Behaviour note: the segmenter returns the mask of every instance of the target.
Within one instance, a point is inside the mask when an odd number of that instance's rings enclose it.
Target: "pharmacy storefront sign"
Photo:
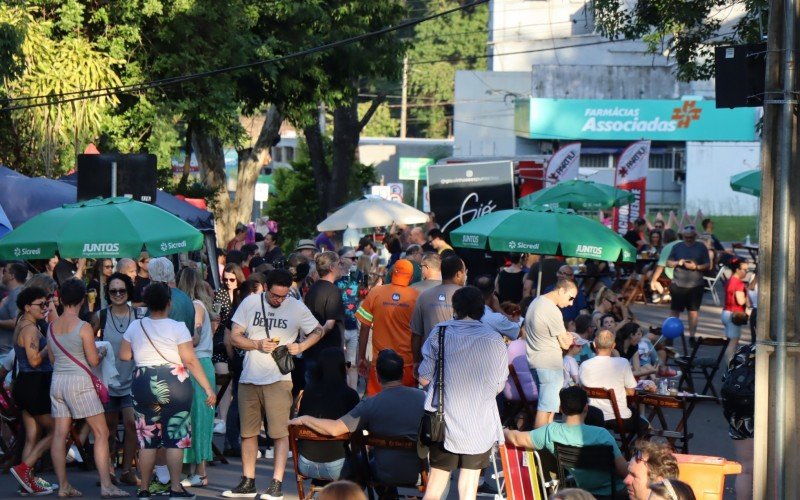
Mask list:
[[[715,141],[754,141],[758,139],[755,128],[758,116],[757,108],[717,109],[714,101],[704,100],[608,100],[531,98],[516,100],[515,127],[518,136],[532,139],[597,140]]]

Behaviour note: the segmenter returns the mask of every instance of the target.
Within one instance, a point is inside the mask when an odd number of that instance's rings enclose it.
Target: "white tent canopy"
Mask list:
[[[351,228],[356,229],[389,226],[393,224],[418,224],[426,222],[428,218],[427,214],[415,208],[397,201],[392,201],[376,196],[365,196],[343,206],[320,223],[316,228],[320,231],[336,231]]]

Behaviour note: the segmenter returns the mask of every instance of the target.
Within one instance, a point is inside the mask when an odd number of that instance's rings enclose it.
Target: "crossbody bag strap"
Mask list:
[[[176,363],[171,361],[162,354],[160,350],[156,347],[144,326],[144,318],[140,322],[141,328],[147,339],[151,345],[162,358],[169,364],[175,365],[180,363]]]
[[[444,335],[446,328],[445,326],[440,326],[438,330],[438,342],[437,365],[437,414],[443,414],[444,400],[443,394],[444,386]]]
[[[74,363],[81,368],[93,379],[94,375],[84,364],[79,361],[66,350],[58,341],[55,334],[52,329],[52,323],[49,327],[49,337],[58,348]]]

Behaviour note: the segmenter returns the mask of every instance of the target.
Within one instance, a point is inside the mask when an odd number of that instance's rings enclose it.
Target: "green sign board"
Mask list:
[[[517,136],[535,139],[601,140],[713,141],[757,141],[756,124],[758,117],[756,108],[717,109],[713,100],[611,100],[526,98],[517,100],[515,108],[515,128]]]
[[[415,158],[401,157],[399,160],[399,180],[427,180],[427,167],[435,164],[435,160],[430,158]]]

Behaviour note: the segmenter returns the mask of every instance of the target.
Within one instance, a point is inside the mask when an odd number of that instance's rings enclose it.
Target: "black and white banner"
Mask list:
[[[429,166],[427,176],[431,210],[435,215],[435,219],[443,232],[448,233],[464,224],[481,216],[494,211],[514,208],[513,164],[509,161],[497,161],[499,162],[467,163]]]

